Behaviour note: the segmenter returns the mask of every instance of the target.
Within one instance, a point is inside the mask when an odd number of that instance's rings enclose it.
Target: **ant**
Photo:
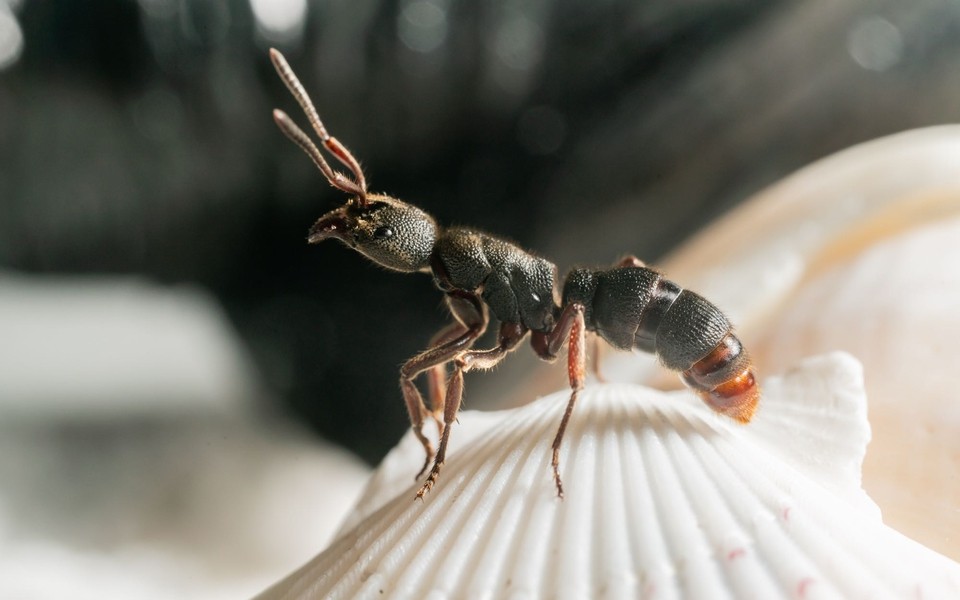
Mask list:
[[[417,479],[433,465],[416,498],[423,499],[438,479],[463,394],[465,372],[492,369],[529,334],[533,351],[542,359],[553,362],[566,342],[568,349],[567,375],[572,392],[552,444],[552,469],[558,497],[564,497],[558,461],[563,437],[585,379],[585,331],[594,332],[618,350],[636,349],[656,354],[666,368],[680,372],[681,379],[713,410],[744,424],[751,420],[761,395],[750,359],[724,314],[706,299],[671,282],[630,255],[609,269],[575,268],[566,277],[558,295],[557,266],[498,237],[466,227],[442,227],[425,211],[392,197],[369,192],[360,164],[344,145],[328,133],[302,84],[279,50],[269,50],[274,67],[306,115],[325,149],[352,172],[352,179],[331,168],[316,145],[281,109],[272,114],[281,131],[306,152],[333,187],[351,195],[344,205],[321,216],[309,231],[307,243],[315,244],[333,237],[381,266],[404,273],[430,273],[454,320],[431,338],[427,349],[405,362],[400,370],[400,384],[414,434],[425,449],[426,459]],[[479,351],[471,347],[489,326],[488,309],[501,325],[495,347]],[[441,434],[436,454],[422,429],[427,418],[435,419]],[[427,371],[430,406],[429,410],[413,379]],[[448,364],[453,363],[453,372],[444,384]]]

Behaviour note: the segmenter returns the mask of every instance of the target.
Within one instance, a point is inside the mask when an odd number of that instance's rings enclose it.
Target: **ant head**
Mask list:
[[[354,197],[343,206],[322,216],[309,231],[308,243],[318,243],[329,238],[337,239],[356,250],[377,264],[397,271],[410,272],[428,269],[430,256],[437,237],[437,225],[431,216],[417,207],[387,196],[368,194],[366,203],[362,204]]]
[[[387,196],[370,194],[359,163],[344,145],[329,135],[306,91],[281,53],[271,48],[270,57],[278,73],[303,110],[326,150],[351,171],[353,179],[332,169],[314,143],[283,111],[274,110],[274,119],[283,133],[305,151],[333,187],[353,195],[345,205],[321,217],[310,230],[307,242],[316,243],[329,238],[338,239],[380,265],[397,271],[409,272],[428,269],[430,254],[437,236],[437,225],[427,213],[411,205]]]

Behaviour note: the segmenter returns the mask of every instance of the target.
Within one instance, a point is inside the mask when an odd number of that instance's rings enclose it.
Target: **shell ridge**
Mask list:
[[[397,548],[405,561],[391,565],[391,570],[397,572],[399,577],[395,582],[395,592],[405,598],[422,598],[435,589],[438,581],[430,577],[431,573],[445,582],[450,573],[433,567],[439,564],[451,553],[457,541],[457,533],[450,525],[464,522],[464,515],[482,498],[482,489],[492,471],[490,461],[474,460],[455,469],[446,470],[442,479],[447,485],[435,487],[424,502],[423,510],[415,526],[410,528]],[[481,469],[474,470],[477,465]]]
[[[806,502],[797,502],[807,509],[791,511],[791,526],[788,534],[789,538],[805,555],[807,559],[816,569],[817,576],[808,576],[794,582],[794,587],[798,588],[802,585],[819,587],[826,586],[840,598],[880,598],[897,597],[889,591],[896,582],[887,577],[882,568],[867,569],[865,556],[872,554],[865,540],[851,535],[850,527],[845,523],[825,523],[815,518],[810,504]],[[857,540],[851,545],[851,538]],[[823,515],[818,510],[816,515]]]
[[[616,450],[618,440],[624,436],[618,432],[626,421],[623,416],[626,411],[621,393],[617,392],[604,396],[600,393],[591,393],[589,400],[596,403],[604,402],[596,455],[595,480],[592,494],[596,508],[593,523],[595,531],[592,537],[596,542],[597,551],[591,553],[592,560],[590,589],[592,597],[636,597],[636,579],[630,572],[631,556],[628,538],[622,524],[627,519],[624,505],[623,481],[615,474],[621,472],[621,456]]]
[[[540,408],[536,410],[535,417],[529,420],[528,451],[526,456],[530,459],[521,464],[517,477],[526,481],[528,495],[536,500],[522,504],[519,517],[526,526],[516,531],[506,531],[505,535],[515,540],[509,557],[505,555],[499,559],[503,566],[499,582],[494,581],[493,585],[500,585],[522,595],[525,588],[536,589],[537,583],[530,583],[530,578],[541,571],[537,568],[525,568],[523,566],[537,562],[537,547],[546,547],[542,541],[534,538],[532,532],[538,532],[547,528],[541,524],[544,519],[550,519],[556,508],[552,503],[544,500],[543,492],[546,488],[546,477],[549,472],[549,445],[543,441],[551,439],[547,435],[559,422],[559,416],[554,424],[555,400],[551,397],[546,397],[537,401]],[[481,577],[480,571],[473,579]],[[547,495],[545,499],[550,500],[553,496]],[[518,494],[521,490],[514,490],[513,494]],[[551,484],[548,491],[552,493],[553,489]],[[542,456],[535,458],[537,452]]]
[[[460,533],[444,527],[444,520],[469,525],[478,506],[487,501],[491,478],[495,477],[508,457],[508,445],[503,442],[512,438],[520,440],[522,446],[529,450],[536,445],[536,440],[532,440],[526,435],[516,435],[535,420],[538,412],[536,407],[519,415],[527,418],[511,419],[509,413],[502,419],[486,429],[485,433],[495,428],[494,434],[484,443],[471,443],[448,456],[448,464],[440,480],[442,484],[434,487],[426,501],[427,509],[438,506],[434,532],[439,529],[443,530],[441,544],[428,538],[420,551],[412,554],[423,564],[433,564],[432,557],[440,557],[441,566],[447,564],[455,554]],[[453,577],[453,572],[442,567],[437,571]],[[422,591],[415,597],[423,597],[431,589]],[[451,504],[445,504],[445,499],[456,498]],[[474,439],[478,442],[485,441],[482,436]],[[422,581],[429,581],[428,577],[423,577]],[[432,552],[424,549],[432,547]]]
[[[468,597],[487,596],[494,593],[494,589],[503,578],[503,573],[510,560],[506,553],[498,552],[498,543],[521,529],[516,526],[520,521],[524,506],[518,499],[518,490],[522,483],[532,490],[534,485],[534,471],[541,461],[532,459],[534,453],[540,451],[540,441],[543,431],[550,426],[541,419],[538,428],[527,435],[528,442],[521,447],[509,449],[495,476],[501,477],[503,482],[491,504],[483,537],[478,535],[478,542],[472,556],[466,558],[467,562],[478,565],[473,577],[464,581],[464,589],[454,592],[455,597]]]
[[[474,483],[473,493],[466,497],[466,488],[458,501],[464,504],[464,518],[459,524],[456,535],[452,536],[451,545],[441,555],[436,571],[444,576],[434,579],[434,587],[428,591],[436,593],[438,586],[446,596],[457,597],[456,590],[458,581],[463,581],[460,575],[466,567],[484,554],[485,545],[489,540],[485,533],[496,519],[496,508],[501,505],[505,496],[503,490],[507,482],[515,479],[516,471],[513,467],[518,459],[529,454],[532,445],[525,443],[512,448],[504,447],[500,452],[491,454],[488,461],[477,464],[477,469],[468,473],[465,479],[458,483],[465,489],[468,483]]]
[[[555,534],[553,528],[548,525],[555,520],[556,507],[553,501],[528,502],[524,513],[526,526],[518,535],[515,554],[517,558],[510,564],[503,581],[504,587],[509,588],[512,594],[522,597],[536,596],[535,590],[542,588],[542,576],[547,569],[550,558],[546,553]],[[548,470],[548,462],[542,460],[537,463]],[[548,538],[544,539],[544,530]]]
[[[734,429],[714,440],[699,436],[693,439],[687,449],[703,467],[703,479],[709,482],[719,498],[717,505],[725,507],[730,526],[735,528],[732,538],[735,543],[729,548],[725,545],[726,539],[722,536],[718,539],[719,559],[727,559],[723,565],[729,569],[744,559],[752,561],[757,570],[749,574],[757,579],[749,583],[752,592],[763,586],[770,589],[769,595],[759,597],[793,597],[803,581],[805,586],[821,579],[819,565],[807,557],[798,564],[782,564],[773,557],[790,556],[794,560],[806,554],[805,550],[784,527],[784,521],[778,517],[774,509],[777,505],[786,506],[780,516],[788,514],[793,503],[789,488],[785,489],[769,478],[762,468],[758,468],[758,462],[762,462],[768,457],[760,458]],[[828,591],[820,587],[820,593]],[[747,547],[741,545],[746,540]]]
[[[664,442],[661,430],[663,417],[655,407],[647,411],[649,425],[642,455],[645,461],[649,484],[650,495],[654,509],[665,552],[665,560],[669,569],[670,584],[676,597],[686,597],[688,591],[682,578],[682,562],[676,547],[676,535],[672,535],[674,528],[672,524],[670,503],[665,503],[663,497],[666,486],[661,483],[662,475],[657,474],[658,468],[662,472],[662,455],[664,451]]]
[[[838,587],[845,589],[846,596],[873,597],[903,597],[931,582],[919,579],[914,573],[926,571],[929,577],[931,561],[944,559],[890,528],[872,529],[868,527],[874,516],[862,514],[853,509],[829,511],[831,503],[829,493],[821,488],[809,486],[798,500],[809,508],[798,515],[800,519],[816,520],[815,527],[804,528],[798,527],[798,535],[815,536],[819,530],[821,539],[827,531],[830,537],[820,545],[834,553],[835,558],[826,565]],[[960,597],[957,577],[960,569],[954,562],[949,569],[943,569],[944,580],[938,581],[934,588],[952,587],[951,597]],[[911,564],[917,565],[916,571],[905,566]],[[851,576],[855,571],[860,577]],[[949,572],[954,575],[951,582]]]
[[[571,420],[561,453],[561,467],[568,498],[556,500],[549,467],[550,443],[570,393],[565,390],[503,415],[458,449],[454,448],[440,481],[422,505],[401,494],[292,576],[285,597],[377,597],[382,588],[401,598],[583,597],[626,598],[865,598],[908,597],[919,591],[926,597],[960,597],[960,568],[890,530],[856,505],[837,501],[836,491],[822,483],[809,463],[787,460],[788,452],[771,452],[770,431],[780,431],[781,442],[793,450],[784,424],[772,424],[800,407],[804,396],[777,384],[767,390],[770,425],[761,436],[752,426],[738,427],[679,397],[633,386],[592,384],[584,390]],[[813,364],[806,383],[818,394],[817,379],[827,378],[829,369]],[[801,415],[810,428],[823,423],[825,415]],[[854,393],[835,401],[858,403]]]
[[[625,455],[636,457],[635,472],[627,472],[628,465],[622,462],[625,495],[624,500],[635,497],[641,508],[628,512],[628,525],[632,522],[631,531],[642,532],[641,535],[632,536],[636,561],[639,568],[638,581],[642,597],[661,597],[665,594],[667,598],[679,598],[678,591],[675,580],[675,570],[671,561],[662,559],[657,562],[656,557],[666,557],[669,552],[667,536],[662,527],[663,518],[657,518],[658,509],[651,486],[640,484],[651,480],[646,464],[647,458],[641,447],[653,434],[648,412],[643,410],[634,411],[643,421],[637,435],[623,437],[620,442]]]
[[[567,427],[560,455],[560,469],[563,480],[568,482],[566,495],[561,506],[553,515],[554,526],[552,530],[555,541],[556,553],[552,561],[548,559],[542,567],[549,568],[553,562],[556,571],[579,583],[580,588],[556,587],[560,583],[556,577],[549,577],[545,571],[540,572],[541,581],[549,581],[546,594],[560,598],[581,598],[589,595],[589,588],[583,582],[589,580],[590,550],[593,543],[588,529],[591,524],[585,519],[577,519],[578,514],[593,514],[590,507],[596,479],[580,474],[590,469],[588,463],[595,450],[595,441],[592,435],[585,435],[596,416],[594,407],[588,400],[592,393],[583,391]],[[570,488],[569,481],[583,481],[575,490]],[[563,542],[571,539],[582,540],[582,543],[572,544]]]
[[[623,482],[609,475],[619,471],[619,457],[615,449],[622,420],[616,417],[622,412],[623,406],[619,393],[604,394],[592,391],[584,400],[595,405],[592,412],[597,412],[597,427],[596,444],[592,469],[594,475],[590,478],[589,495],[594,508],[592,517],[589,521],[593,528],[592,544],[595,548],[588,556],[590,577],[587,585],[590,597],[627,597],[627,591],[623,588],[630,586],[629,577],[625,577],[629,570],[625,561],[628,556],[628,544],[625,538],[622,524],[626,513],[623,508]],[[606,481],[609,487],[600,495],[596,486],[599,481]],[[571,540],[567,543],[575,543],[579,540]]]
[[[471,429],[469,439],[464,446],[457,445],[450,448],[444,475],[456,477],[461,472],[486,461],[491,445],[495,450],[503,447],[503,442],[515,436],[515,430],[523,430],[539,420],[539,414],[511,414],[516,411],[503,410],[491,412],[471,411],[467,420],[471,422],[475,414],[481,414],[482,426],[480,432]],[[413,499],[421,484],[419,480],[405,485],[402,491],[392,497],[391,500],[406,496]],[[482,439],[483,434],[493,431],[488,444],[477,444],[472,442]],[[428,505],[437,494],[431,493],[424,505]],[[440,490],[445,486],[438,486],[437,493],[442,494],[447,493]],[[404,512],[408,509],[401,507],[400,512]],[[494,415],[501,418],[491,419]],[[392,519],[396,517],[381,517]],[[442,480],[446,483],[446,477]],[[453,435],[452,440],[457,438]]]
[[[750,426],[751,442],[781,459],[850,503],[879,517],[879,510],[861,488],[861,469],[870,435],[862,368],[856,359],[844,352],[836,352],[807,359],[786,374],[769,378],[764,383],[766,397],[774,397],[774,401],[765,402],[765,409]]]
[[[471,484],[477,485],[481,483],[475,472],[479,465],[487,464],[482,460],[452,462],[452,468],[445,470],[443,481],[450,484],[436,489],[421,503],[415,499],[415,491],[422,484],[418,481],[414,482],[388,504],[402,507],[403,518],[388,526],[377,541],[378,545],[393,548],[379,560],[380,569],[387,573],[400,573],[399,579],[395,574],[391,592],[397,597],[419,597],[416,593],[418,581],[429,581],[423,574],[426,565],[446,547],[449,542],[449,531],[444,531],[444,519],[451,519],[462,513],[470,496]],[[451,510],[447,510],[439,500],[449,496],[465,500],[456,502]],[[485,421],[483,430],[487,431],[495,423]]]
[[[654,443],[648,449],[650,482],[667,544],[670,562],[675,572],[674,581],[681,596],[713,598],[713,590],[716,590],[716,574],[703,558],[701,548],[695,548],[691,554],[691,540],[697,540],[696,516],[678,481],[677,468],[670,456],[672,430],[669,417],[661,407],[653,407],[650,413]],[[696,577],[690,577],[695,571]]]
[[[295,576],[287,579],[293,583],[285,591],[276,590],[284,597],[303,597],[307,595],[303,588],[310,582],[312,588],[324,589],[326,584],[330,584],[332,588],[326,588],[332,595],[336,595],[336,588],[345,589],[352,582],[361,580],[365,566],[377,556],[376,551],[363,553],[369,560],[357,560],[356,548],[369,548],[368,544],[376,548],[377,542],[388,527],[383,523],[390,523],[405,518],[405,508],[393,505],[385,505],[379,512],[389,514],[372,523],[369,530],[354,535],[353,530],[344,535],[338,536],[325,552],[320,555],[317,560],[308,562],[295,572]],[[307,576],[313,573],[317,574],[312,577]],[[381,544],[381,549],[388,546]]]
[[[789,465],[754,448],[742,435],[722,437],[714,442],[714,451],[704,455],[711,469],[723,473],[731,489],[738,488],[743,491],[736,499],[728,502],[728,506],[739,508],[738,520],[744,523],[750,538],[754,540],[755,553],[766,557],[764,563],[772,580],[778,585],[782,597],[795,597],[798,592],[823,579],[820,568],[791,532],[796,526],[796,506],[800,504],[793,494],[792,485],[783,486],[784,471],[793,471]],[[818,593],[831,593],[818,585]],[[792,520],[788,529],[788,518]]]
[[[353,571],[361,570],[362,566],[376,561],[379,572],[388,573],[404,572],[408,576],[406,580],[402,579],[392,581],[393,593],[403,597],[412,597],[416,583],[406,584],[423,578],[416,567],[403,569],[404,565],[425,564],[424,556],[435,555],[437,546],[442,546],[447,536],[441,534],[439,545],[432,538],[436,531],[443,528],[443,519],[449,517],[442,508],[435,505],[435,497],[429,497],[423,504],[416,500],[414,492],[421,484],[416,480],[385,506],[400,509],[395,513],[391,511],[378,511],[374,527],[369,529],[370,546],[375,552],[367,552],[353,558]],[[434,490],[441,496],[451,495],[462,496],[463,479],[468,479],[461,471],[474,467],[475,463],[471,461],[447,472],[451,484],[446,490]],[[457,513],[462,508],[460,503],[452,512]],[[489,428],[490,423],[485,423],[485,430]],[[383,548],[384,554],[378,551]]]
[[[709,512],[710,495],[716,497],[716,490],[703,483],[710,481],[710,476],[689,452],[690,438],[699,436],[692,420],[703,421],[701,415],[692,415],[679,411],[664,411],[664,440],[665,456],[671,471],[670,477],[677,499],[683,503],[687,518],[683,520],[682,528],[687,539],[682,559],[685,565],[691,565],[698,575],[691,589],[693,596],[713,593],[717,597],[731,598],[732,584],[726,572],[716,560],[715,540],[711,539],[714,528]],[[726,595],[719,590],[726,590]]]
[[[356,571],[363,565],[363,572],[367,571],[366,565],[375,565],[373,573],[359,579],[364,583],[360,589],[369,591],[374,583],[380,584],[394,598],[413,598],[412,590],[404,585],[404,579],[397,579],[396,572],[401,571],[405,565],[412,568],[405,572],[408,578],[416,578],[419,573],[416,560],[423,546],[417,542],[419,537],[429,537],[425,532],[435,529],[436,525],[433,519],[425,518],[426,510],[418,517],[409,518],[414,512],[407,506],[404,510],[404,523],[410,523],[408,528],[399,523],[389,525],[382,530],[382,534],[371,545],[373,551],[369,555],[365,553],[354,557],[357,565],[351,570]],[[348,592],[353,586],[347,587],[342,586],[344,593],[338,597],[349,597]],[[331,596],[339,590],[331,590]]]
[[[394,501],[398,495],[413,494],[417,484],[410,483],[406,469],[416,469],[419,465],[409,461],[408,456],[422,456],[421,446],[411,430],[407,430],[396,447],[389,452],[381,464],[368,481],[361,494],[361,500],[345,519],[335,537],[334,541],[354,528],[359,523],[368,518],[382,506]],[[522,413],[517,409],[505,409],[493,411],[462,411],[454,432],[451,438],[448,457],[457,457],[461,447],[471,447],[475,440],[482,439],[486,433],[504,424],[507,419],[515,423],[518,428],[523,426],[519,424],[539,418],[534,414]],[[543,398],[541,397],[522,408],[535,408]],[[427,434],[432,433],[428,427]]]
[[[718,436],[730,435],[730,431],[722,431],[703,416],[677,415],[677,419],[685,422],[684,427],[676,430],[682,433],[683,443],[678,443],[675,451],[678,463],[685,463],[678,471],[680,481],[694,504],[699,522],[709,544],[709,549],[734,597],[774,598],[780,595],[782,589],[761,554],[757,552],[747,530],[750,522],[744,516],[742,507],[746,502],[758,506],[756,498],[735,498],[731,496],[732,465],[720,456],[716,446]]]
[[[793,570],[782,572],[781,579],[787,589],[794,588],[804,581],[807,588],[815,582],[828,585],[840,597],[861,597],[866,591],[861,583],[858,589],[851,589],[852,573],[863,571],[866,561],[863,556],[874,554],[870,544],[865,544],[861,536],[845,534],[850,528],[853,508],[847,508],[839,518],[827,518],[838,510],[830,507],[833,493],[775,456],[750,451],[749,440],[732,438],[719,445],[721,461],[713,467],[718,470],[738,464],[743,465],[729,472],[730,479],[738,478],[749,469],[756,474],[750,482],[740,481],[740,487],[753,490],[752,499],[758,502],[765,513],[778,503],[782,506],[780,513],[765,524],[758,522],[765,534],[755,536],[758,542],[772,544],[779,538],[779,544],[789,544],[793,549],[790,555],[804,556],[807,572]],[[899,554],[885,565],[881,572],[894,573],[899,571],[897,564],[906,557]],[[881,586],[867,584],[872,588],[869,597],[886,597]],[[817,547],[815,553],[830,557],[829,561],[816,560],[811,552],[811,546]],[[762,555],[769,556],[786,555],[770,546]],[[741,456],[752,456],[753,465],[744,465]],[[813,522],[807,520],[811,513],[821,517]],[[878,578],[863,576],[858,581],[870,581]]]

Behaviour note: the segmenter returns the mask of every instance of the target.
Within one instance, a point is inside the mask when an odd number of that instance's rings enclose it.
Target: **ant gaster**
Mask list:
[[[558,460],[563,436],[585,379],[585,331],[594,332],[617,349],[636,349],[656,354],[666,368],[680,372],[684,382],[713,410],[745,424],[753,416],[760,394],[748,355],[722,312],[706,299],[671,282],[631,256],[609,269],[576,268],[565,277],[558,303],[556,266],[509,242],[470,228],[442,227],[425,211],[390,196],[369,193],[360,165],[347,148],[327,132],[304,88],[281,53],[271,48],[270,55],[275,68],[307,116],[324,147],[352,173],[352,179],[331,168],[313,141],[280,109],[272,114],[281,131],[308,154],[332,186],[351,195],[346,204],[320,217],[308,233],[309,244],[336,238],[383,267],[402,272],[430,273],[455,321],[432,337],[428,349],[408,360],[401,368],[400,384],[413,430],[427,454],[417,479],[433,464],[416,497],[422,498],[437,481],[463,394],[465,371],[493,368],[530,333],[532,348],[540,358],[553,362],[565,343],[568,347],[568,375],[572,392],[552,445],[553,475],[559,497],[564,496]],[[484,350],[471,348],[489,325],[488,308],[500,324],[496,347]],[[436,421],[442,433],[436,455],[422,428],[429,417]],[[413,379],[427,372],[430,408],[425,403]],[[448,364],[453,363],[453,372],[444,383]]]

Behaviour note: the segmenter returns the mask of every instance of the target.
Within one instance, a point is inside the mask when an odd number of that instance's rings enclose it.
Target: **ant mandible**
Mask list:
[[[331,168],[313,141],[280,109],[272,113],[281,131],[307,153],[332,186],[351,195],[344,205],[320,217],[309,231],[308,243],[318,243],[333,237],[380,265],[403,273],[430,273],[455,321],[432,337],[428,349],[408,360],[400,370],[400,384],[414,433],[426,452],[426,459],[417,479],[433,464],[417,496],[421,500],[437,481],[463,394],[463,374],[474,369],[487,370],[499,363],[529,332],[532,350],[543,360],[554,361],[565,342],[568,347],[568,376],[572,392],[552,444],[552,466],[557,495],[564,497],[558,458],[564,434],[585,378],[585,331],[594,332],[617,349],[655,353],[666,368],[680,372],[682,380],[713,410],[745,424],[753,417],[760,395],[750,358],[722,312],[706,299],[671,282],[633,257],[627,257],[610,269],[576,268],[566,275],[558,303],[557,268],[553,264],[495,236],[469,228],[440,226],[425,211],[392,197],[369,192],[359,163],[346,147],[328,133],[302,84],[280,52],[272,48],[269,55],[277,71],[304,112],[325,149],[352,172],[352,179]],[[497,345],[484,351],[471,348],[489,325],[488,308],[500,323]],[[422,429],[427,418],[436,420],[441,432],[437,454]],[[429,410],[413,379],[428,371]],[[443,385],[448,363],[453,363],[453,372]]]

